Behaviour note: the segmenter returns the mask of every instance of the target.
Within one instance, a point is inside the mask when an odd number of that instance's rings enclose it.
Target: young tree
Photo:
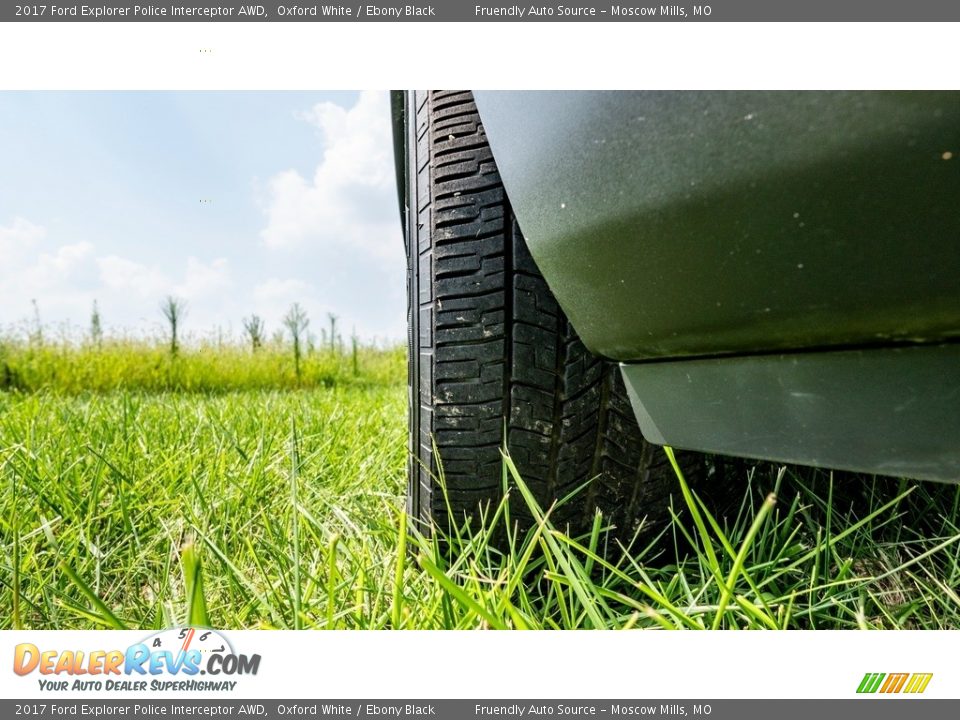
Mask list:
[[[351,345],[352,367],[353,375],[356,376],[359,374],[359,360],[358,356],[359,340],[354,327],[351,337]]]
[[[328,313],[328,317],[330,322],[330,336],[329,334],[330,346],[331,352],[334,352],[336,348],[336,326],[337,316],[332,313]]]
[[[171,295],[166,298],[161,304],[161,310],[168,323],[170,330],[170,352],[171,356],[176,356],[179,351],[179,338],[178,333],[186,313],[186,302]]]
[[[292,340],[295,366],[295,372],[298,382],[301,377],[301,360],[303,348],[303,342],[306,331],[309,325],[309,320],[305,311],[300,307],[299,303],[294,303],[283,320],[284,325],[290,334]]]
[[[31,299],[31,302],[33,310],[33,320],[32,327],[30,331],[30,341],[34,344],[39,345],[43,345],[43,327],[38,304],[37,299]]]
[[[243,324],[244,330],[251,343],[252,349],[255,352],[262,347],[265,337],[265,323],[258,315],[254,314],[249,317],[243,319]]]
[[[95,298],[93,304],[90,321],[90,338],[92,343],[98,348],[102,346],[103,331],[101,318],[98,307],[98,304]]]

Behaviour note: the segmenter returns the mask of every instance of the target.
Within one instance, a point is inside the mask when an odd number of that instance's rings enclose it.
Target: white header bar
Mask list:
[[[257,89],[400,89],[420,86],[483,89],[953,89],[957,87],[956,26],[948,23],[725,23],[721,24],[475,23],[268,24],[190,23],[9,23],[0,25],[0,89],[43,90],[141,89],[214,90]]]

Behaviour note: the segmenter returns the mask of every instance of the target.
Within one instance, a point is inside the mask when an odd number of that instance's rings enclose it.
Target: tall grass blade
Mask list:
[[[765,500],[757,514],[741,545],[726,583],[722,588],[720,602],[715,617],[712,629],[719,629],[739,575],[741,574],[746,557],[758,532],[776,504],[776,497],[771,493]]]
[[[186,625],[193,626],[212,627],[208,616],[202,576],[202,564],[199,554],[194,545],[190,544],[183,549],[182,558],[187,598],[187,612]]]
[[[290,475],[289,473],[291,516],[291,531],[293,551],[292,563],[293,577],[293,624],[295,630],[302,629],[302,590],[300,578],[301,559],[300,554],[299,510],[298,493],[298,479],[300,468],[299,446],[297,434],[296,421],[291,418],[290,451]]]
[[[405,508],[401,508],[399,514],[399,535],[394,574],[393,593],[392,599],[391,616],[392,628],[399,629],[402,625],[403,595],[403,587],[407,548],[407,513]]]

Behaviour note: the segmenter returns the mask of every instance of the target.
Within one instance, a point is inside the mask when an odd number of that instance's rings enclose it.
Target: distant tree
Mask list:
[[[298,303],[294,303],[284,318],[283,323],[290,334],[292,342],[293,348],[295,367],[295,372],[298,382],[301,377],[301,360],[303,349],[303,343],[306,331],[309,325],[309,320],[306,313]]]
[[[175,297],[171,295],[163,300],[160,307],[162,312],[168,323],[170,331],[170,352],[171,356],[176,356],[179,351],[179,331],[186,313],[186,304],[184,300]]]
[[[101,317],[99,312],[97,300],[95,299],[93,303],[90,321],[90,336],[91,342],[99,348],[102,344],[103,333]]]
[[[258,315],[254,314],[249,317],[243,319],[243,324],[244,330],[251,343],[252,350],[255,352],[262,347],[266,334],[264,321]]]
[[[330,347],[331,351],[335,351],[336,347],[336,324],[338,317],[332,313],[328,313],[328,317],[330,322],[330,335],[329,333]]]
[[[38,303],[36,299],[31,299],[31,303],[33,310],[33,321],[30,333],[30,338],[31,342],[37,345],[41,345],[43,342],[43,328]]]
[[[359,342],[355,327],[351,335],[351,345],[352,367],[353,375],[355,376],[359,374],[359,367],[358,350]]]

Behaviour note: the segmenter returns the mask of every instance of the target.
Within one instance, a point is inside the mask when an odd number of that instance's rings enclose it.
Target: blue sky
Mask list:
[[[307,308],[317,332],[326,325],[326,313],[336,313],[345,336],[353,327],[362,338],[399,339],[405,334],[404,258],[394,179],[387,93],[250,93],[37,92],[0,94],[0,327],[17,326],[33,315],[31,300],[36,298],[44,325],[86,327],[95,298],[107,329],[130,333],[154,333],[160,328],[159,301],[169,293],[187,300],[186,331],[201,335],[220,329],[239,334],[243,317],[255,312],[265,318],[270,333],[293,301]]]

